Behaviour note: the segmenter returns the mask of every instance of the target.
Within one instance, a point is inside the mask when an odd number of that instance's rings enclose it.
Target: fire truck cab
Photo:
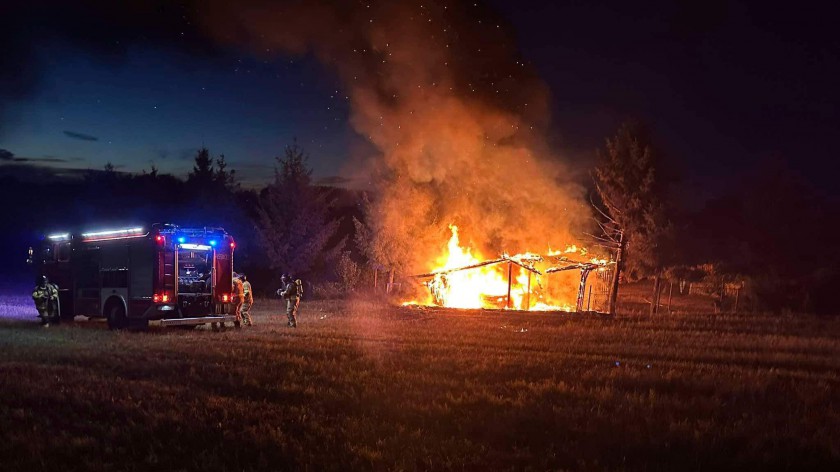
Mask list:
[[[105,317],[111,329],[146,326],[152,321],[165,326],[179,325],[190,326],[212,322],[234,321],[235,317],[231,315],[234,239],[221,228],[189,228],[168,224],[156,224],[148,228],[134,227],[83,232],[56,232],[45,236],[38,248],[30,250],[30,259],[37,271],[59,286],[59,300],[61,319],[71,320],[76,316]]]

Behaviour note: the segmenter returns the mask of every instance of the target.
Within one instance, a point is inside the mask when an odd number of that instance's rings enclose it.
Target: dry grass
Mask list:
[[[401,309],[360,302],[304,302],[299,329],[284,328],[281,318],[270,318],[263,301],[256,310],[256,328],[214,334],[208,329],[112,333],[99,321],[83,321],[43,330],[34,318],[0,320],[0,458],[3,470],[350,470],[367,469],[390,470],[734,470],[757,469],[836,470],[840,463],[840,322],[810,317],[780,318],[761,315],[690,315],[607,319],[555,314],[465,313]]]

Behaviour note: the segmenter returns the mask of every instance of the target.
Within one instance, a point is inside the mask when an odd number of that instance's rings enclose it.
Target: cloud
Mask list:
[[[14,179],[23,182],[40,182],[38,183],[64,181],[82,178],[88,170],[82,169],[60,169],[35,163],[15,162],[0,165],[0,176]]]
[[[68,137],[85,141],[99,141],[99,138],[94,136],[77,132],[66,130],[62,132]]]
[[[78,157],[69,159],[58,158],[53,156],[46,156],[38,158],[22,157],[15,156],[15,154],[5,149],[0,149],[0,162],[5,163],[22,163],[26,162],[39,163],[64,163],[72,161],[78,162],[84,160],[84,159]]]
[[[43,158],[17,158],[16,161],[19,162],[32,162],[53,163],[64,163],[69,162],[69,160],[60,158],[50,157],[45,157]],[[76,160],[78,159],[73,159]]]

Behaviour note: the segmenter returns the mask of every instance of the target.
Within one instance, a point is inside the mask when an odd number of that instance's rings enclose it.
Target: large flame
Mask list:
[[[568,289],[549,291],[545,285],[545,280],[536,274],[514,263],[504,262],[461,270],[456,269],[478,265],[487,260],[480,252],[469,247],[462,246],[457,225],[450,225],[451,234],[445,253],[436,260],[431,272],[433,276],[425,283],[429,290],[429,295],[425,303],[455,308],[504,308],[522,310],[554,310],[573,311],[575,302],[573,291]],[[508,258],[531,265],[543,260],[533,253],[522,253]],[[556,254],[579,252],[578,247],[570,246]],[[417,304],[413,301],[405,304]]]

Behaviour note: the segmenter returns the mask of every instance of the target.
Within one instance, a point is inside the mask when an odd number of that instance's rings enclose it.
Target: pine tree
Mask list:
[[[329,219],[327,204],[322,194],[311,183],[312,170],[307,167],[308,156],[296,142],[292,146],[287,146],[283,157],[276,157],[278,166],[275,170],[275,180],[262,192],[257,211],[258,215],[257,228],[263,246],[273,269],[298,275],[310,273],[321,263],[336,256],[344,246],[344,241],[340,241],[332,247],[327,247],[331,239],[336,233],[340,222]]]
[[[593,177],[600,202],[596,207],[600,216],[599,223],[603,231],[603,240],[616,250],[616,261],[609,301],[609,312],[615,314],[619,279],[624,271],[633,276],[654,276],[655,280],[651,311],[655,312],[657,306],[661,273],[670,255],[669,244],[673,236],[673,226],[668,219],[665,202],[666,182],[658,175],[661,156],[653,145],[648,131],[638,124],[623,124],[613,138],[608,138],[605,149],[598,152],[599,163],[596,168]]]
[[[216,170],[214,175],[214,179],[216,186],[227,191],[232,191],[237,189],[238,187],[235,176],[236,174],[236,170],[227,170],[228,165],[227,165],[224,154],[221,154],[216,160]]]
[[[198,150],[194,159],[195,163],[193,169],[188,175],[187,182],[199,188],[208,188],[215,179],[214,159],[210,155],[210,151],[205,147],[203,147]]]

